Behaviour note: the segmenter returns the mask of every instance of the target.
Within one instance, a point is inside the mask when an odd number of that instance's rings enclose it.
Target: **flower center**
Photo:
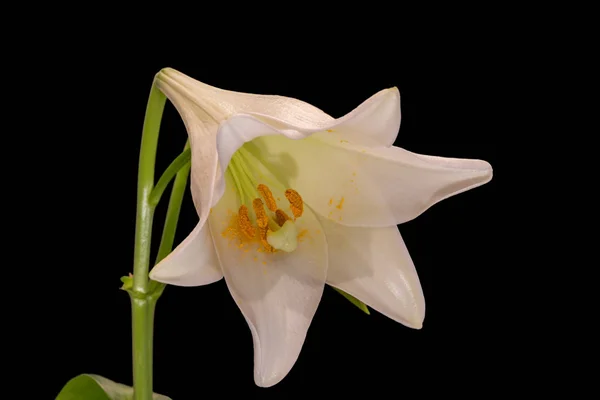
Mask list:
[[[299,193],[290,188],[285,189],[281,184],[251,152],[242,147],[232,156],[226,172],[226,177],[234,188],[241,204],[237,213],[233,213],[228,227],[222,232],[223,236],[238,239],[240,243],[240,248],[248,244],[256,242],[260,244],[259,251],[270,253],[274,253],[278,251],[291,252],[296,249],[299,236],[295,221],[302,216],[304,208],[303,200]]]

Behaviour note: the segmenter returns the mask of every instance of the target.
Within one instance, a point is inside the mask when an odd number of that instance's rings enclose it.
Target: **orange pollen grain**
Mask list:
[[[286,197],[290,203],[290,207],[295,218],[297,218],[301,216],[303,212],[303,201],[300,195],[294,189],[288,189],[284,192]]]
[[[344,197],[342,197],[339,203],[336,207],[336,208],[341,210],[343,209],[343,205],[345,200]]]
[[[270,190],[267,186],[263,184],[259,184],[257,188],[260,194],[263,198],[265,202],[267,207],[270,211],[275,212],[277,209],[277,205],[275,200]]]

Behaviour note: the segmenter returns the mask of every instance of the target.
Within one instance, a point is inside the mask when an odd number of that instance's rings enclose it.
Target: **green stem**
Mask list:
[[[172,251],[178,221],[182,202],[186,187],[191,165],[189,162],[178,171],[174,181],[170,199],[166,215],[160,244],[155,264],[156,265]],[[154,281],[150,281],[151,289],[151,293],[154,293],[157,298],[162,294],[166,285],[162,283]],[[189,142],[186,142],[184,153],[189,149]]]
[[[149,197],[154,187],[154,175],[156,154],[161,120],[166,100],[165,95],[153,84],[147,105],[143,129],[139,161],[138,180],[136,226],[134,260],[134,274],[133,291],[140,294],[146,294],[148,287],[148,275],[150,256],[151,237],[154,206],[150,204]]]
[[[173,245],[182,202],[190,170],[190,153],[188,141],[183,153],[176,158],[162,175],[158,183],[154,185],[155,162],[161,121],[166,99],[165,95],[153,84],[148,101],[144,122],[139,162],[133,282],[132,288],[129,290],[132,306],[133,372],[134,400],[152,400],[153,393],[152,384],[153,362],[153,336],[154,314],[156,303],[166,285],[148,279],[153,219],[155,208],[169,183],[176,174],[156,262],[157,263],[171,252]]]
[[[152,383],[153,361],[153,327],[154,311],[157,298],[153,296],[148,296],[145,298],[135,298],[132,294],[131,299],[132,307],[133,343],[133,362],[134,374],[133,383],[135,400],[151,400],[153,393]]]
[[[191,152],[188,145],[186,143],[186,147],[184,150],[169,166],[165,171],[155,186],[150,195],[149,199],[149,203],[154,206],[156,206],[169,183],[178,172],[183,167],[190,162],[191,156]],[[185,179],[187,182],[187,174]],[[189,172],[189,166],[188,169]]]
[[[160,244],[156,261],[156,265],[169,254],[172,250],[182,202],[187,183],[188,178],[190,171],[191,164],[188,162],[187,164],[183,164],[178,171],[174,181],[171,195],[167,211]],[[189,140],[185,146],[183,154],[188,153],[189,155]],[[180,155],[176,160],[182,156]]]
[[[133,279],[133,286],[130,292],[132,305],[133,355],[133,376],[134,400],[152,400],[152,353],[153,319],[156,297],[152,297],[149,292],[149,281],[148,277],[154,207],[148,200],[154,187],[154,177],[156,153],[161,120],[166,100],[165,95],[153,84],[148,101],[145,114],[139,160],[137,202]]]

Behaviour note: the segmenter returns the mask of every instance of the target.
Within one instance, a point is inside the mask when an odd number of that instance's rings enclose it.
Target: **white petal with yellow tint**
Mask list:
[[[209,284],[218,281],[223,277],[211,236],[208,224],[201,225],[197,224],[193,231],[166,257],[153,268],[150,273],[150,278],[163,283],[181,286],[199,286]]]
[[[254,116],[277,127],[284,126],[288,129],[309,132],[320,132],[335,128],[343,129],[348,139],[359,144],[368,145],[388,146],[392,145],[399,131],[401,115],[400,108],[400,95],[397,87],[381,90],[373,95],[347,114],[337,119],[330,116],[313,105],[297,99],[278,95],[264,95],[244,93],[226,90],[214,87],[198,81],[180,72],[170,68],[165,68],[160,73],[167,76],[175,83],[190,90],[195,97],[202,97],[214,103],[231,115],[240,114],[246,114]]]
[[[382,146],[387,147],[392,146],[398,135],[401,121],[400,94],[397,88],[383,89],[362,103],[352,111],[344,116],[336,120],[334,125],[330,125],[325,131],[316,132],[313,136],[318,138],[330,136],[329,134],[334,132],[343,135],[344,139],[356,144],[371,147],[377,147]]]
[[[219,169],[218,156],[216,149],[216,134],[220,121],[227,118],[227,112],[211,99],[204,96],[197,95],[188,88],[175,81],[166,74],[159,73],[156,77],[156,85],[169,99],[178,111],[185,125],[189,137],[191,152],[191,166],[190,185],[193,201],[199,217],[199,225],[203,226],[209,214],[213,201],[215,187],[221,185],[222,174]]]
[[[312,137],[302,140],[289,140],[282,136],[265,136],[256,139],[246,147],[267,166],[272,166],[273,172],[285,184],[301,192],[306,203],[319,215],[347,226],[375,227],[394,226],[413,219],[441,200],[487,183],[492,177],[492,169],[489,163],[481,160],[436,157],[418,154],[396,147],[383,147],[371,148],[359,146],[347,142],[333,132],[326,141]]]
[[[319,135],[327,130],[335,129],[345,133],[345,137],[359,144],[389,146],[394,140],[398,132],[400,121],[400,102],[398,90],[394,88],[380,91],[364,102],[351,112],[336,120],[316,107],[297,99],[282,96],[249,94],[220,89],[207,85],[171,68],[165,68],[156,75],[156,83],[176,107],[184,122],[189,136],[192,150],[191,188],[193,199],[199,215],[201,225],[205,222],[210,208],[216,204],[224,191],[223,176],[232,155],[245,142],[263,134],[279,133],[276,129],[284,128],[289,137],[304,137],[313,133]],[[264,132],[245,129],[244,113],[272,127]],[[224,129],[217,135],[218,127],[223,121]]]
[[[217,252],[228,288],[250,327],[254,345],[254,371],[255,381],[258,386],[267,387],[274,385],[284,378],[297,360],[311,322],[321,298],[325,283],[327,267],[327,245],[319,223],[315,216],[308,210],[295,222],[301,235],[296,249],[290,253],[280,251],[276,253],[261,252],[257,243],[243,243],[235,230],[235,214],[240,206],[231,186],[227,190],[209,217],[211,231],[214,238]]]
[[[366,228],[347,227],[321,218],[320,221],[325,232],[329,248],[329,261],[327,277],[327,284],[338,288],[352,295],[386,316],[411,328],[421,329],[425,313],[425,302],[419,279],[411,258],[397,227]]]
[[[242,114],[248,114],[263,115],[280,120],[292,125],[304,128],[319,127],[324,127],[330,124],[334,119],[323,111],[312,105],[297,99],[276,95],[254,94],[231,91],[211,86],[194,79],[172,68],[164,68],[158,75],[172,84],[188,90],[190,101],[198,103],[205,103],[224,111],[227,115]]]
[[[265,110],[261,113],[235,114],[221,124],[217,137],[217,148],[219,155],[219,160],[222,168],[228,165],[231,156],[245,143],[262,136],[281,135],[291,139],[302,139],[313,135],[317,138],[326,137],[333,133],[341,135],[347,140],[357,144],[370,147],[377,146],[388,146],[392,144],[397,136],[400,124],[400,98],[397,88],[382,90],[369,98],[352,111],[341,118],[329,120],[325,123],[311,121],[300,124],[290,119],[281,118],[278,114]]]

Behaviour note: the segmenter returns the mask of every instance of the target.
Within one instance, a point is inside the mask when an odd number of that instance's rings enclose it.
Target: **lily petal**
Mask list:
[[[156,85],[170,100],[181,115],[189,135],[192,152],[191,193],[202,225],[206,221],[210,208],[218,202],[224,191],[223,175],[232,155],[244,142],[266,133],[259,126],[259,131],[245,129],[243,125],[245,121],[244,117],[248,115],[274,129],[285,128],[291,137],[296,138],[305,137],[314,133],[318,136],[331,129],[343,131],[346,139],[367,146],[390,146],[397,136],[400,123],[400,100],[397,88],[383,90],[369,98],[354,110],[343,117],[336,120],[319,109],[305,102],[288,97],[272,95],[258,95],[225,90],[210,86],[189,77],[171,68],[165,68],[156,75]],[[222,133],[218,133],[218,125],[230,117]],[[280,133],[267,129],[272,134]],[[231,130],[237,133],[231,135]]]
[[[321,132],[334,127],[343,128],[347,139],[362,145],[392,146],[399,131],[401,115],[400,110],[400,94],[396,87],[379,91],[343,117],[335,119],[313,105],[300,100],[283,96],[250,94],[226,90],[207,85],[171,68],[165,68],[160,73],[169,81],[187,89],[187,97],[199,104],[199,98],[205,99],[204,102],[214,102],[221,109],[231,115],[240,114],[248,114],[280,126],[285,125],[289,129],[307,132]]]
[[[254,371],[255,383],[262,387],[270,387],[281,381],[288,373],[297,360],[311,322],[321,298],[325,283],[327,266],[327,244],[319,223],[315,216],[305,207],[303,216],[296,220],[299,232],[305,232],[294,252],[288,253],[283,252],[271,253],[260,252],[258,246],[251,243],[245,246],[233,237],[229,236],[233,212],[237,210],[240,205],[230,185],[221,200],[213,210],[209,218],[209,223],[217,252],[230,293],[244,316],[251,330],[254,346]]]
[[[321,218],[320,221],[325,231],[329,249],[329,264],[326,283],[348,293],[359,299],[369,306],[392,319],[406,326],[417,329],[421,329],[425,313],[425,300],[417,273],[411,258],[397,227],[371,228],[346,227]]]
[[[262,114],[257,112],[250,112],[246,114],[235,114],[221,124],[217,137],[217,146],[220,162],[222,169],[227,166],[232,156],[243,144],[261,136],[282,135],[290,139],[303,139],[314,135],[315,138],[326,138],[334,132],[346,140],[361,146],[374,147],[389,146],[393,143],[397,136],[400,124],[400,96],[397,88],[389,88],[381,91],[372,96],[352,111],[341,118],[328,120],[324,123],[312,120],[301,124],[269,109],[264,109]],[[270,114],[264,114],[268,110]]]
[[[198,81],[172,68],[166,68],[160,71],[158,75],[163,84],[176,88],[187,97],[189,101],[199,104],[208,111],[214,111],[223,110],[227,115],[242,114],[254,114],[258,116],[262,115],[283,121],[290,124],[304,128],[308,128],[317,126],[322,127],[328,126],[334,119],[323,111],[312,105],[297,99],[275,95],[262,95],[238,92],[217,88]]]
[[[377,147],[382,146],[387,147],[392,146],[398,135],[401,121],[400,94],[397,88],[383,89],[362,103],[352,111],[339,119],[326,130],[315,133],[314,137],[319,138],[332,136],[329,133],[336,132],[344,137],[344,139],[355,144],[370,147]]]
[[[452,196],[487,183],[493,177],[491,164],[481,160],[436,157],[418,154],[396,147],[364,147],[349,143],[333,134],[326,140],[311,137],[301,140],[290,140],[283,136],[264,136],[256,139],[246,147],[253,148],[256,156],[273,169],[273,173],[284,183],[300,192],[305,200],[318,215],[347,226],[368,227],[394,226],[412,220],[438,202]]]
[[[197,286],[206,285],[220,280],[223,276],[210,233],[210,229],[207,225],[201,226],[199,222],[189,235],[166,257],[153,268],[149,275],[151,279],[160,282],[180,286]]]
[[[156,77],[156,85],[170,100],[182,118],[188,133],[191,151],[191,165],[190,186],[193,201],[199,217],[199,225],[202,227],[206,221],[213,202],[214,188],[222,184],[221,182],[223,174],[219,171],[218,157],[215,136],[220,122],[227,117],[226,111],[218,104],[214,104],[211,99],[200,95],[196,96],[186,87],[171,79],[167,75],[159,73]]]

